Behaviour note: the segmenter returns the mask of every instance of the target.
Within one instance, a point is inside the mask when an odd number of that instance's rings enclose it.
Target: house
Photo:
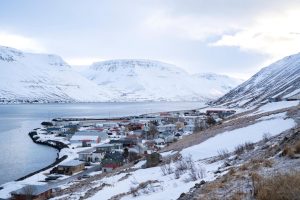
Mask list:
[[[155,144],[158,145],[165,145],[165,140],[161,138],[156,138],[158,139],[154,139]]]
[[[58,134],[63,132],[61,128],[59,127],[48,127],[46,130],[48,134]]]
[[[76,160],[72,160],[65,163],[61,164],[58,165],[56,170],[58,171],[56,172],[60,174],[71,175],[78,172],[82,171],[85,167],[84,162]]]
[[[176,131],[176,125],[174,124],[168,124],[166,125],[161,125],[157,126],[157,128],[159,132],[172,131]]]
[[[138,144],[138,140],[135,138],[131,138],[127,137],[125,138],[121,138],[117,140],[110,140],[109,144],[110,142],[111,144],[118,143],[119,143],[123,145],[123,148],[128,147],[132,147]]]
[[[53,191],[51,187],[48,186],[50,185],[27,185],[20,189],[11,192],[12,198],[10,199],[19,200],[29,200],[27,199],[34,200],[44,200],[48,199],[52,197]]]
[[[124,163],[124,159],[123,154],[117,151],[113,152],[107,152],[101,162],[102,167],[102,171],[105,172],[110,172],[118,167],[122,166]]]
[[[191,124],[187,124],[184,128],[183,130],[186,132],[193,132],[195,129],[195,125]]]
[[[164,132],[159,134],[159,138],[160,138],[164,139],[165,143],[170,143],[174,142],[175,139],[174,134],[173,132]]]
[[[117,150],[122,150],[122,146],[124,146],[120,143],[114,143],[112,144],[104,144],[97,146],[96,147],[96,152],[111,152]]]
[[[145,131],[143,130],[135,130],[133,131],[132,131],[128,134],[134,135],[138,137],[142,137],[145,133]]]
[[[71,143],[82,143],[83,148],[84,147],[91,146],[91,144],[97,144],[104,140],[108,139],[108,136],[106,132],[97,131],[95,130],[87,130],[83,131],[79,131],[75,132],[75,133],[70,140]]]
[[[93,157],[93,152],[96,150],[92,149],[88,149],[90,150],[86,150],[84,151],[78,152],[79,157],[79,161],[88,162],[98,162],[94,160]]]

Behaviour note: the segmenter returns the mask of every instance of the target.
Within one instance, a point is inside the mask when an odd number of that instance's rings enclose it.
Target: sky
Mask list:
[[[59,55],[69,64],[75,66],[89,65],[94,62],[112,59],[152,59],[170,63],[182,68],[191,74],[209,72],[224,74],[238,78],[247,79],[263,67],[283,57],[300,52],[300,1],[288,0],[174,0],[45,0],[0,0],[0,45],[7,46],[30,52],[55,54]]]

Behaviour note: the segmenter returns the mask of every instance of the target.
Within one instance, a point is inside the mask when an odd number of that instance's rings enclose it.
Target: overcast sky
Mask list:
[[[0,0],[0,45],[12,47],[32,52],[58,54],[71,65],[87,65],[97,61],[120,58],[139,58],[160,60],[174,64],[184,69],[190,73],[209,72],[220,73],[242,78],[247,78],[269,63],[284,56],[300,52],[300,1],[286,0],[162,0],[106,0],[18,0]]]

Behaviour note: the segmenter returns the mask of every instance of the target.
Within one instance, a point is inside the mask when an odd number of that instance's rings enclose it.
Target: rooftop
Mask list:
[[[68,167],[77,166],[84,163],[85,162],[82,162],[78,160],[72,160],[65,163],[61,164],[58,165],[61,166]]]
[[[21,194],[25,195],[28,194],[29,189],[32,193],[32,195],[38,195],[47,191],[51,189],[53,189],[47,184],[45,185],[28,185],[23,187],[23,188],[13,191],[12,194],[16,194],[23,195]]]

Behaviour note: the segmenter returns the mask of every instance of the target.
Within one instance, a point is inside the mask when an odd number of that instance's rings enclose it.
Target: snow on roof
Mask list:
[[[21,194],[26,195],[28,192],[26,188],[27,188],[27,187],[31,189],[27,189],[31,191],[32,191],[33,196],[34,195],[38,195],[47,191],[51,189],[53,189],[48,185],[27,185],[22,188],[14,191],[13,190],[12,194]]]
[[[111,144],[102,144],[95,147],[97,148],[101,147],[99,148],[103,147],[102,148],[108,147],[112,147],[120,145],[123,145],[120,143],[115,143]]]
[[[72,135],[71,141],[94,141],[98,140],[99,136],[87,135],[74,135],[73,137]]]
[[[77,166],[84,163],[85,162],[82,162],[78,160],[71,160],[65,163],[59,164],[59,166],[69,167],[76,166]]]

